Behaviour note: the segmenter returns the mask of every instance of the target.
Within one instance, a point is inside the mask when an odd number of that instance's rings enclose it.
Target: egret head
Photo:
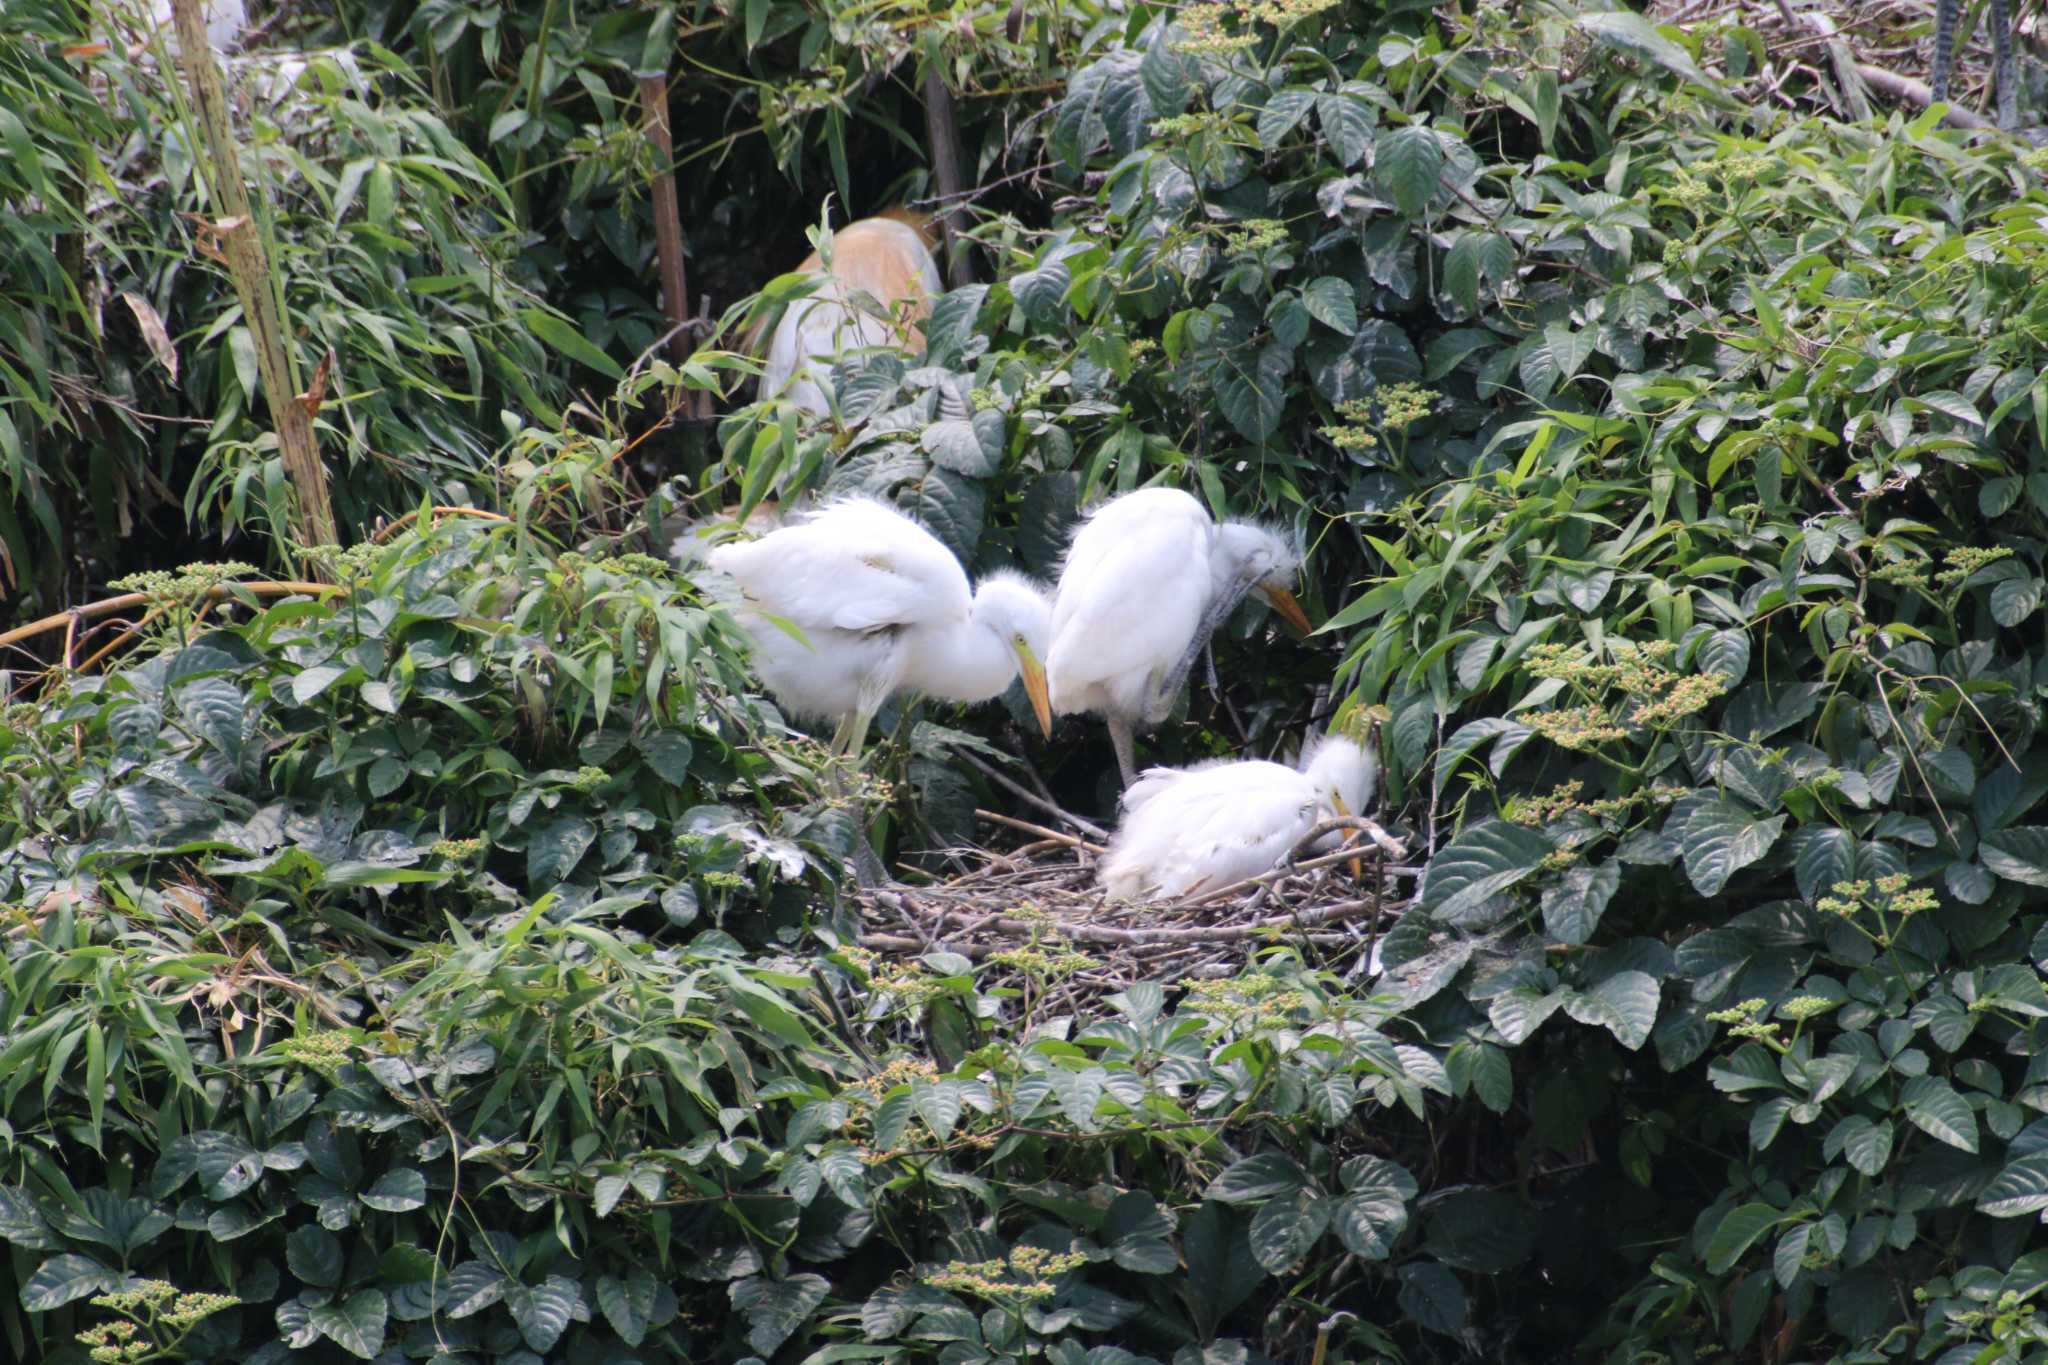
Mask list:
[[[1347,737],[1330,735],[1304,755],[1303,770],[1316,794],[1318,804],[1334,814],[1357,815],[1372,801],[1376,791],[1379,769],[1377,759],[1368,748]]]
[[[972,613],[973,624],[994,634],[1014,654],[1023,685],[1046,736],[1051,734],[1051,711],[1043,659],[1050,647],[1052,607],[1043,589],[1033,581],[1016,573],[998,572],[983,579],[975,592]]]
[[[1304,555],[1296,540],[1277,529],[1247,521],[1229,521],[1218,526],[1211,558],[1211,573],[1218,602],[1234,605],[1247,591],[1257,591],[1291,625],[1306,635],[1312,628],[1292,593]]]

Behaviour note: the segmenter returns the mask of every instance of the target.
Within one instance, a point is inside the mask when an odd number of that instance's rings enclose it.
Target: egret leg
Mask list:
[[[1108,725],[1120,772],[1123,788],[1128,789],[1135,781],[1137,776],[1134,759],[1134,741],[1131,723],[1127,717],[1112,714],[1108,719]]]

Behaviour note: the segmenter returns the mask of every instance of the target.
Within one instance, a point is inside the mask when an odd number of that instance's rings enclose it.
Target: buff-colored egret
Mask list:
[[[1052,708],[1057,713],[1098,712],[1106,716],[1124,787],[1135,781],[1134,732],[1163,720],[1208,638],[1249,592],[1256,590],[1291,624],[1306,633],[1310,625],[1290,591],[1302,558],[1294,543],[1276,531],[1248,522],[1215,523],[1197,500],[1178,489],[1153,488],[1122,495],[1094,511],[1073,538],[1057,587],[1047,668]]]
[[[813,294],[788,304],[769,340],[759,390],[762,397],[780,397],[805,412],[824,417],[831,409],[823,386],[837,357],[850,350],[892,345],[913,354],[923,347],[919,322],[944,286],[931,250],[930,217],[899,208],[851,224],[833,234],[829,270],[816,250],[797,267],[796,273],[818,273],[824,277]]]
[[[1328,736],[1305,754],[1302,768],[1256,760],[1206,762],[1183,769],[1151,768],[1124,795],[1125,815],[1100,864],[1097,878],[1112,897],[1133,900],[1176,900],[1219,889],[1272,870],[1324,819],[1360,812],[1374,798],[1379,764],[1370,749],[1342,736]],[[1322,843],[1337,845],[1343,836],[1333,832]]]
[[[1050,607],[1043,591],[1019,574],[992,573],[971,593],[966,573],[953,553],[915,521],[882,502],[858,497],[835,501],[756,540],[720,545],[708,553],[709,566],[730,576],[741,592],[736,614],[753,642],[754,671],[793,716],[838,719],[835,750],[858,755],[871,717],[895,693],[908,691],[959,702],[983,702],[1002,693],[1019,674],[1041,726],[1050,734],[1051,720],[1042,658],[1049,635]]]

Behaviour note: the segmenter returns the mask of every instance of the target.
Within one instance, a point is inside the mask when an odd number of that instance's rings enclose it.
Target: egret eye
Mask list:
[[[1020,631],[1013,636],[1013,643],[1020,647],[1027,643],[1024,635]]]

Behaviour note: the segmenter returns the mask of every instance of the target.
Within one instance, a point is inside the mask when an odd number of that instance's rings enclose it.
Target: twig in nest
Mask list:
[[[999,813],[977,808],[975,814],[979,818],[1027,833],[1038,835],[1041,839],[1053,841],[1061,845],[1087,851],[1099,855],[1106,851],[1105,847],[1025,821]]]
[[[1109,837],[1106,831],[1091,822],[1067,812],[1052,802],[1032,792],[970,753],[962,750],[956,753],[969,764],[1014,795],[1079,831],[1098,840],[1105,840]]]

